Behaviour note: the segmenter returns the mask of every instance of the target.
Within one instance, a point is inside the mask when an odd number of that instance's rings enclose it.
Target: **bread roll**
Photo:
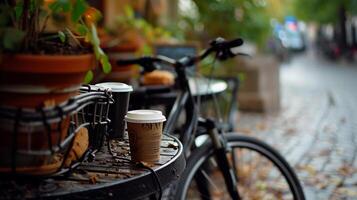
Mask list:
[[[82,157],[88,148],[89,144],[89,137],[87,128],[83,127],[79,129],[74,138],[73,145],[65,161],[64,167],[69,167],[73,161],[75,161]]]
[[[167,71],[159,70],[155,70],[155,71],[148,73],[146,73],[143,77],[142,81],[143,85],[173,85],[175,81],[175,78],[173,74]]]

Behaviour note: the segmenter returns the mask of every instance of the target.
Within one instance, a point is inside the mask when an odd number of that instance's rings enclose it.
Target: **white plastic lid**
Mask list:
[[[89,85],[89,89],[92,91],[102,91],[107,90],[112,91],[111,88],[107,87],[105,87],[98,85]],[[88,87],[84,86],[85,87],[81,87],[84,89],[88,89]]]
[[[125,117],[125,121],[133,123],[155,123],[167,121],[164,115],[162,115],[162,112],[157,110],[131,110],[133,111],[128,111],[126,116]]]
[[[95,85],[97,86],[101,86],[102,87],[109,88],[113,91],[111,92],[129,92],[133,91],[133,90],[132,86],[122,83],[118,82],[105,82],[101,83]]]

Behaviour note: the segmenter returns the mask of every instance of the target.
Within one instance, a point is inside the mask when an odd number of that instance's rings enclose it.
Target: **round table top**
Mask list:
[[[44,179],[34,179],[29,177],[9,180],[4,180],[0,181],[0,199],[88,199],[92,198],[101,199],[136,199],[154,194],[159,191],[159,186],[154,174],[147,169],[130,162],[129,147],[128,139],[122,140],[112,140],[109,145],[111,150],[117,156],[113,157],[109,152],[108,145],[105,145],[100,152],[97,152],[93,161],[87,161],[83,163],[68,175],[55,176]],[[182,145],[174,136],[163,135],[161,143],[160,156],[160,160],[156,163],[149,167],[154,170],[158,177],[161,187],[163,188],[179,178],[185,167],[185,160],[182,151]]]

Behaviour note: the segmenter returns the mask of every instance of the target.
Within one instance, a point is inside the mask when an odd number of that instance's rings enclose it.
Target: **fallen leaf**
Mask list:
[[[309,175],[312,176],[316,175],[317,171],[312,165],[301,165],[297,167],[300,171],[301,170],[308,172]]]
[[[96,175],[93,175],[89,177],[89,183],[92,184],[96,184],[98,179]]]
[[[176,150],[177,148],[178,150],[178,144],[174,143],[169,143],[167,147],[170,148],[172,148]]]

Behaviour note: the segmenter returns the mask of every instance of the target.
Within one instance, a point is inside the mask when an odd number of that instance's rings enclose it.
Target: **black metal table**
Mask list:
[[[140,199],[154,194],[159,192],[159,187],[164,188],[174,181],[178,179],[185,167],[185,162],[181,143],[174,137],[167,135],[163,135],[161,144],[160,161],[149,167],[156,173],[154,173],[143,166],[139,166],[130,162],[129,147],[127,139],[122,141],[117,140],[113,140],[100,151],[96,155],[92,161],[87,161],[83,163],[69,174],[65,175],[56,176],[45,179],[24,178],[15,180],[0,180],[0,199],[98,199]],[[109,151],[108,145],[110,145],[111,153]]]

